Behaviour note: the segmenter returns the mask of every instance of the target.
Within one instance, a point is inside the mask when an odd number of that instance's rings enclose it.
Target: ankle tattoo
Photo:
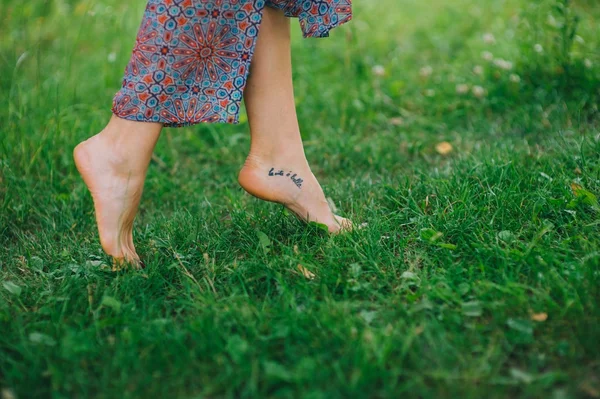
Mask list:
[[[301,188],[303,181],[304,180],[296,175],[298,174],[294,173],[292,175],[292,171],[290,171],[286,174],[284,174],[284,170],[282,169],[275,171],[275,168],[271,168],[268,174],[270,176],[284,176],[289,177],[298,188]]]

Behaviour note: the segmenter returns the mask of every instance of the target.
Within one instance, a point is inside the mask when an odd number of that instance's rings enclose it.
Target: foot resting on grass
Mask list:
[[[160,130],[160,125],[141,124],[141,128],[129,122],[114,117],[102,132],[79,144],[74,150],[74,159],[78,170],[92,195],[100,240],[103,250],[115,259],[115,269],[128,263],[138,268],[142,265],[134,247],[132,231],[134,221],[143,191],[144,182],[150,158]]]

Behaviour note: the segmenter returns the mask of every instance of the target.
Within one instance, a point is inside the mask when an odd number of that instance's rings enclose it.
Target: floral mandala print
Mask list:
[[[205,35],[201,24],[194,25],[192,30],[194,34],[194,39],[184,34],[180,36],[181,42],[188,48],[178,48],[173,50],[173,54],[181,57],[179,61],[172,65],[174,69],[181,69],[185,70],[181,76],[185,79],[191,75],[195,75],[195,81],[199,84],[202,80],[209,79],[215,81],[219,79],[223,73],[226,74],[232,71],[231,63],[239,57],[235,50],[234,45],[237,43],[238,39],[230,34],[231,29],[227,26],[223,26],[218,28],[216,22],[210,21],[207,32]]]
[[[265,5],[282,10],[286,16],[298,18],[304,37],[327,37],[330,30],[352,19],[351,0],[149,0],[144,15],[130,61],[126,69],[121,90],[114,97],[112,110],[115,115],[128,120],[162,123],[166,126],[182,126],[205,122],[238,123],[240,107]]]

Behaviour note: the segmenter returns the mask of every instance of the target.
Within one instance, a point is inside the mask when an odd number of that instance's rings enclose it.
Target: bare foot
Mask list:
[[[352,229],[351,221],[334,214],[331,210],[320,185],[304,159],[292,160],[288,157],[257,157],[250,154],[238,176],[239,183],[247,192],[256,197],[265,200],[282,204],[303,220],[308,222],[313,221],[326,225],[330,233],[337,233]]]
[[[119,150],[100,134],[79,144],[74,150],[74,157],[77,168],[92,195],[101,244],[104,251],[116,260],[116,268],[128,263],[139,269],[141,263],[134,246],[132,232],[133,224],[143,189],[145,173],[136,170],[130,166],[127,157],[119,155]]]

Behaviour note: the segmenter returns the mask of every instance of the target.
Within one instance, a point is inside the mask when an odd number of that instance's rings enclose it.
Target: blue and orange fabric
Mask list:
[[[240,107],[265,5],[282,10],[286,16],[298,18],[304,37],[327,37],[330,30],[352,19],[351,0],[149,0],[144,15],[130,61],[126,69],[121,90],[114,96],[112,112],[123,119],[147,122],[158,122],[174,127],[206,122],[238,123]]]

